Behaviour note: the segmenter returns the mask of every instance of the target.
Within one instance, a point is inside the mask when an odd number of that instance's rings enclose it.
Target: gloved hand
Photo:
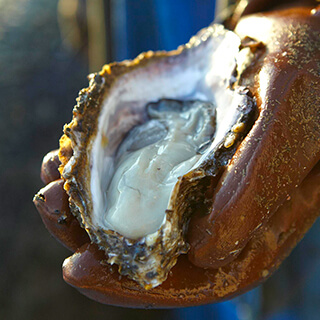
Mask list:
[[[156,288],[145,290],[133,281],[119,275],[116,268],[105,263],[106,258],[104,252],[99,250],[96,244],[92,244],[76,218],[70,213],[67,196],[63,188],[63,182],[57,169],[59,164],[57,150],[44,158],[41,173],[42,180],[48,185],[35,196],[34,202],[47,228],[57,239],[75,253],[63,263],[64,279],[89,297],[103,303],[126,306],[143,307],[171,307],[197,305],[219,301],[245,292],[268,278],[311,226],[319,214],[320,202],[320,130],[319,63],[320,59],[319,40],[320,18],[316,10],[304,9],[293,9],[244,18],[238,24],[235,30],[243,40],[243,46],[247,46],[257,57],[254,64],[250,65],[240,81],[251,89],[257,101],[259,116],[249,134],[243,141],[214,189],[214,199],[211,214],[207,216],[193,215],[189,226],[188,241],[191,246],[189,256],[181,255],[166,281]]]

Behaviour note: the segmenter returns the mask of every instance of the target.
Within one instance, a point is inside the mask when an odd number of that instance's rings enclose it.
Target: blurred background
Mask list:
[[[48,151],[58,148],[58,140],[62,133],[62,126],[71,120],[71,113],[78,91],[89,84],[86,77],[88,73],[98,71],[104,63],[131,58],[146,50],[170,50],[185,42],[201,28],[206,26],[214,19],[215,13],[221,9],[222,2],[215,4],[213,0],[0,0],[0,171],[1,175],[0,186],[1,203],[0,226],[0,319],[96,319],[100,318],[117,319],[207,319],[320,319],[320,226],[318,221],[273,277],[262,286],[236,299],[219,304],[193,308],[165,310],[136,310],[102,305],[88,299],[63,282],[60,264],[71,254],[49,235],[32,203],[33,196],[43,185],[39,177],[42,158]]]

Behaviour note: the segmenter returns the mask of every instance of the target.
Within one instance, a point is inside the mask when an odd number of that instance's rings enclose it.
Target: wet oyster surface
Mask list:
[[[168,276],[170,270],[175,264],[179,255],[188,251],[185,236],[191,214],[200,210],[204,215],[210,211],[212,193],[211,186],[220,176],[222,168],[226,166],[252,125],[255,104],[248,89],[236,85],[238,65],[236,59],[239,52],[240,40],[234,33],[226,30],[220,25],[213,25],[204,29],[187,44],[171,52],[145,53],[134,60],[105,66],[100,73],[92,75],[89,88],[81,91],[72,122],[64,128],[65,135],[61,138],[59,159],[62,163],[60,171],[65,181],[64,189],[68,192],[71,209],[91,238],[106,254],[106,262],[119,265],[119,273],[135,280],[146,289],[160,285]]]
[[[169,206],[170,196],[178,179],[188,172],[200,158],[199,149],[203,151],[213,137],[215,125],[215,106],[212,102],[193,101],[162,100],[156,103],[147,104],[147,113],[149,120],[143,124],[135,127],[130,131],[120,146],[114,160],[115,165],[114,174],[106,193],[107,210],[99,215],[101,220],[96,222],[102,227],[116,231],[131,239],[139,239],[157,231],[164,222],[166,210]]]

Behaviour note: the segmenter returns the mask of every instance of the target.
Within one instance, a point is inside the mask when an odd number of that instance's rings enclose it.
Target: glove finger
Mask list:
[[[36,194],[33,201],[41,217],[43,222],[50,233],[66,247],[72,251],[74,251],[90,240],[86,232],[80,225],[77,219],[71,214],[68,201],[68,197],[63,188],[64,181],[61,178],[50,183]]]
[[[60,150],[54,150],[50,152],[43,158],[43,160],[41,168],[41,172],[40,176],[42,181],[46,184],[48,184],[53,181],[60,179],[60,174],[58,170],[60,163],[58,154]]]

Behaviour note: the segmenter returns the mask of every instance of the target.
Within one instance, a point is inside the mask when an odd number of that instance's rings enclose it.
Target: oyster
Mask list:
[[[235,62],[237,55],[246,64],[251,54],[239,50],[240,38],[220,25],[215,24],[202,30],[185,45],[172,52],[144,53],[134,60],[105,66],[101,72],[90,76],[90,87],[81,91],[73,112],[73,121],[64,128],[64,135],[60,141],[60,172],[65,181],[65,189],[69,195],[71,209],[91,238],[106,254],[108,263],[119,265],[119,272],[140,283],[144,288],[149,289],[163,283],[179,255],[187,252],[188,246],[185,240],[186,229],[191,212],[198,210],[205,212],[211,207],[205,194],[211,182],[219,176],[220,169],[228,163],[241,140],[249,130],[254,116],[255,105],[249,90],[236,84],[237,69],[242,67]]]

